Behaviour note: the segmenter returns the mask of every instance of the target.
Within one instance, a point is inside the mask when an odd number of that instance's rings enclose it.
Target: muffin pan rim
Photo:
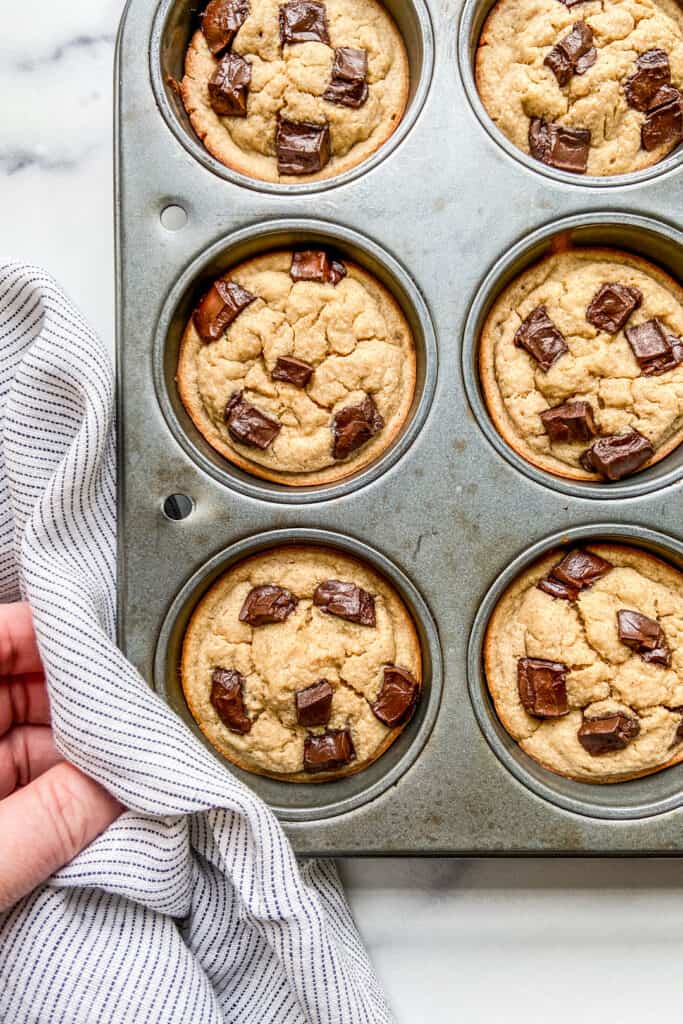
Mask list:
[[[189,577],[174,597],[165,615],[155,644],[154,665],[154,689],[182,718],[217,761],[244,780],[266,799],[273,811],[284,821],[306,823],[347,813],[372,801],[398,782],[416,761],[428,740],[438,716],[443,686],[443,674],[441,646],[437,625],[426,601],[412,580],[381,551],[354,537],[334,531],[307,527],[292,527],[248,535],[220,550]],[[366,563],[389,582],[406,606],[417,631],[422,661],[421,695],[415,714],[388,748],[375,761],[355,774],[330,781],[305,783],[274,779],[241,769],[215,749],[194,720],[183,694],[179,678],[179,663],[173,657],[176,650],[181,652],[186,623],[182,626],[180,636],[174,639],[174,629],[180,618],[189,618],[201,599],[226,571],[252,555],[296,545],[311,545],[340,551]],[[311,791],[311,805],[300,807],[278,802],[264,795],[278,790],[284,796],[288,790],[304,795],[308,786]],[[178,675],[177,683],[184,709],[169,695],[169,676]],[[380,775],[375,781],[363,788],[363,776]],[[348,795],[341,795],[345,790],[354,790]],[[327,791],[333,795],[324,801]]]

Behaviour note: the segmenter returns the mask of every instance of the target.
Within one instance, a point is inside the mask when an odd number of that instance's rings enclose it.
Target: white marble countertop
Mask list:
[[[629,1024],[656,1013],[666,1016],[677,1013],[680,971],[677,945],[683,940],[683,861],[582,860],[382,860],[345,862],[342,867],[354,910],[400,1023],[526,1024],[603,1019]],[[39,263],[55,275],[111,348],[114,336],[114,289],[112,203],[112,55],[122,0],[63,0],[49,5],[5,4],[0,54],[0,255]]]

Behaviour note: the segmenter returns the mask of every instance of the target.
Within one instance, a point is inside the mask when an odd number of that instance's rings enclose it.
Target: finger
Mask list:
[[[52,730],[45,725],[37,726],[18,726],[0,739],[0,800],[29,783],[51,767],[64,759],[55,746]]]
[[[12,676],[42,672],[42,665],[35,635],[30,607],[25,601],[7,604],[0,604],[0,676],[5,675]]]
[[[102,787],[66,761],[51,768],[28,785],[0,802],[0,912],[4,911],[70,861],[118,817],[124,808]]]
[[[0,678],[0,736],[6,733],[12,725],[32,724],[37,725],[47,725],[50,721],[50,710],[49,701],[43,678],[39,673],[9,677],[4,683]]]

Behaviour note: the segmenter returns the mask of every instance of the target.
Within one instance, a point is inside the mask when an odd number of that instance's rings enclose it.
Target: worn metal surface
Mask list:
[[[480,400],[473,361],[477,328],[502,282],[557,244],[612,244],[647,254],[683,280],[682,240],[671,221],[677,214],[680,152],[632,183],[567,179],[509,152],[485,120],[472,91],[469,61],[486,2],[466,8],[459,51],[460,0],[388,1],[407,39],[415,86],[404,134],[361,170],[318,186],[261,187],[219,167],[192,138],[166,75],[179,75],[189,31],[189,3],[130,0],[120,36],[117,69],[118,362],[120,418],[120,640],[132,662],[187,720],[175,664],[184,617],[211,576],[265,531],[325,530],[370,547],[366,554],[402,588],[417,617],[432,689],[419,714],[396,746],[368,771],[339,783],[300,787],[242,776],[286,816],[286,827],[298,852],[331,854],[676,853],[683,824],[683,765],[636,782],[595,788],[567,782],[533,765],[498,727],[479,671],[481,631],[496,592],[481,600],[514,561],[570,535],[630,536],[683,566],[681,480],[683,455],[673,455],[653,470],[609,489],[565,485],[520,463],[491,430]],[[175,395],[173,371],[180,327],[207,278],[264,244],[304,238],[332,240],[380,274],[405,308],[418,339],[418,393],[407,430],[382,465],[336,487],[289,493],[239,473],[217,459],[192,430]],[[162,503],[171,494],[188,494],[194,502],[191,514],[180,522],[165,518]],[[184,207],[188,223],[175,233],[164,228],[159,215],[169,204]],[[443,655],[443,693],[438,706],[439,656]],[[306,534],[329,544],[327,534]]]

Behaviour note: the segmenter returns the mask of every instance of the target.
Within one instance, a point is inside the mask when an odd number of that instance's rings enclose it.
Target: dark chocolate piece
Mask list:
[[[551,441],[560,442],[587,441],[597,434],[592,408],[588,401],[572,401],[551,408],[541,413],[540,418]]]
[[[333,446],[333,457],[338,460],[343,460],[363,445],[380,431],[384,426],[384,421],[374,401],[371,396],[367,396],[360,404],[343,408],[336,413],[332,420]]]
[[[273,623],[280,623],[286,620],[295,609],[299,599],[288,590],[276,585],[262,585],[254,588],[249,592],[243,604],[239,614],[239,621],[255,626],[260,626]]]
[[[307,735],[304,744],[304,770],[310,773],[328,772],[339,769],[355,760],[356,756],[350,731],[345,729],[342,730],[329,730],[321,735]]]
[[[220,116],[226,116],[247,117],[247,100],[252,73],[251,64],[237,54],[228,53],[220,62],[209,82],[208,88],[211,107]]]
[[[419,690],[419,685],[411,673],[404,669],[392,665],[384,667],[383,684],[376,700],[370,706],[375,716],[390,728],[394,728],[405,723],[412,715],[417,702]]]
[[[309,42],[319,42],[329,45],[329,34],[327,25],[326,10],[325,4],[308,0],[293,0],[280,6],[279,11],[279,19],[280,39],[282,45]]]
[[[587,589],[604,576],[612,569],[613,565],[606,560],[588,550],[579,548],[571,551],[551,570],[548,576],[538,582],[537,587],[552,596],[568,600],[575,600],[581,590]]]
[[[224,417],[229,432],[234,440],[247,446],[265,449],[271,444],[281,429],[279,421],[265,414],[243,398],[243,391],[233,393],[226,406]]]
[[[326,90],[323,94],[323,99],[338,104],[356,108],[361,107],[366,101],[368,96],[367,73],[367,51],[363,49],[357,49],[349,47],[335,48],[335,58],[332,69],[331,80]]]
[[[553,47],[545,58],[544,62],[554,73],[560,85],[566,85],[574,73],[583,75],[595,62],[598,53],[593,45],[593,34],[589,25],[582,20],[574,23],[569,34],[563,38]]]
[[[617,612],[618,631],[619,639],[627,646],[641,655],[644,661],[669,667],[671,663],[671,656],[663,629],[657,621],[636,611],[622,609]]]
[[[681,93],[674,87],[667,85],[658,90],[648,109],[645,120],[641,128],[641,146],[647,151],[651,151],[662,145],[679,141],[683,135],[683,105]]]
[[[201,30],[214,57],[229,47],[238,31],[244,23],[250,12],[250,6],[248,0],[211,0],[202,16]]]
[[[375,596],[353,583],[335,580],[328,580],[318,585],[313,595],[313,603],[325,613],[337,616],[352,622],[374,627],[376,623],[375,612]]]
[[[518,691],[521,702],[528,714],[541,718],[555,718],[565,716],[568,712],[566,681],[567,666],[562,663],[556,663],[548,660],[523,657],[518,659],[517,666]]]
[[[590,129],[570,128],[554,123],[549,123],[539,118],[533,117],[530,122],[528,139],[531,155],[545,164],[570,173],[586,173],[591,138]]]
[[[580,743],[589,754],[597,756],[623,749],[640,733],[640,721],[621,712],[592,718],[584,718],[577,735]]]
[[[278,357],[275,366],[270,376],[274,380],[289,383],[298,388],[305,388],[311,377],[314,371],[314,367],[303,361],[288,356]]]
[[[637,287],[626,285],[616,282],[602,284],[586,309],[586,320],[597,328],[610,334],[614,334],[623,328],[631,315],[642,303],[642,292]]]
[[[670,68],[668,56],[664,50],[653,48],[639,55],[635,62],[636,70],[625,82],[625,94],[628,105],[642,112],[647,111],[655,95],[661,87],[670,83]]]
[[[644,375],[658,375],[674,368],[683,360],[683,346],[680,339],[667,333],[662,323],[655,317],[637,326],[626,329],[625,334],[637,361]]]
[[[308,250],[293,253],[289,276],[295,281],[313,281],[321,283],[327,283],[335,285],[347,275],[346,267],[343,262],[333,259],[325,250]]]
[[[563,335],[548,316],[546,307],[542,305],[535,308],[525,319],[515,333],[514,342],[517,347],[524,347],[546,373],[552,366],[568,349]]]
[[[224,333],[227,328],[246,307],[255,300],[256,296],[244,289],[235,282],[222,278],[214,282],[194,312],[193,317],[195,326],[201,338],[207,342],[218,340]]]
[[[243,695],[244,678],[238,670],[217,667],[213,669],[210,701],[224,725],[233,732],[245,734],[251,730],[252,723],[244,710]]]
[[[277,123],[276,136],[276,147],[278,163],[278,172],[282,175],[304,175],[316,173],[326,165],[330,157],[330,138],[329,127],[327,123],[321,125],[307,122],[295,122],[280,118]]]
[[[534,117],[529,127],[529,143],[531,155],[548,165],[567,172],[582,174],[586,172],[591,139],[590,129],[568,128],[558,124],[548,123]]]
[[[321,726],[327,725],[331,712],[331,706],[334,692],[328,680],[320,679],[316,683],[295,692],[295,701],[298,724],[306,727]]]
[[[580,462],[584,469],[598,474],[611,481],[619,480],[637,470],[654,455],[654,448],[649,440],[633,428],[629,428],[626,433],[600,438],[581,455]]]
[[[586,0],[559,0],[563,5],[570,8],[579,4],[580,3],[586,2]]]

